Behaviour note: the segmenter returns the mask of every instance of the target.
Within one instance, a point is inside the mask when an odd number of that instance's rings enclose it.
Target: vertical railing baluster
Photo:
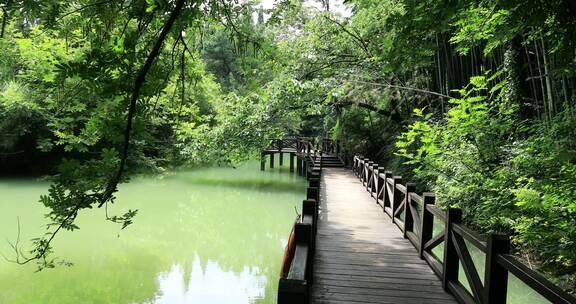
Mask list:
[[[282,153],[283,147],[283,140],[279,140],[278,144],[279,154],[279,167],[282,167],[283,165],[283,151]]]

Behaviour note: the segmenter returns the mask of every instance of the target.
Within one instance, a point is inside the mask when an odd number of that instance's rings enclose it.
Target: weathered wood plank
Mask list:
[[[392,281],[388,282],[370,281],[366,282],[360,281],[340,280],[330,277],[325,279],[320,277],[315,283],[324,285],[329,286],[352,287],[361,288],[384,289],[396,290],[413,291],[420,291],[427,290],[427,292],[440,293],[446,295],[443,291],[439,291],[435,290],[429,291],[428,288],[431,287],[439,285],[425,284],[425,283],[430,281],[422,281],[423,283],[416,284],[412,284],[411,281]]]
[[[397,279],[402,282],[404,279],[415,280],[438,280],[433,274],[427,274],[413,273],[414,269],[408,269],[404,272],[378,271],[371,271],[353,270],[349,269],[344,272],[347,274],[361,276],[371,277],[375,279],[384,277]],[[318,267],[318,269],[315,269],[315,273],[320,274],[339,274],[343,272],[343,269],[330,269],[323,267]]]
[[[340,286],[333,286],[324,284],[321,286],[315,287],[315,291],[319,293],[327,293],[336,292],[341,293],[365,295],[389,297],[416,298],[447,300],[451,300],[452,296],[446,293],[435,292],[431,292],[428,290],[422,290],[418,291],[412,290],[403,290],[388,288],[370,288],[362,287]]]
[[[384,284],[397,284],[402,282],[399,278],[381,277],[376,276],[372,277],[351,275],[347,274],[330,274],[316,273],[315,279],[319,280],[323,279],[332,280],[344,280],[352,282],[376,282]],[[420,279],[409,279],[414,286],[423,286],[424,289],[426,285],[427,286],[434,286],[441,287],[441,282],[438,282],[438,280],[433,280],[426,278],[422,278]]]
[[[336,300],[349,302],[354,301],[360,301],[369,303],[388,304],[452,304],[456,303],[455,300],[437,299],[419,298],[397,297],[391,297],[369,295],[355,294],[346,293],[330,292],[318,292],[314,291],[313,296],[314,303],[319,303],[316,301]]]
[[[369,265],[354,265],[342,264],[322,263],[318,263],[318,272],[324,271],[325,272],[332,271],[341,273],[344,272],[349,274],[353,274],[352,271],[361,271],[370,272],[371,275],[376,276],[380,276],[388,274],[388,276],[392,276],[399,273],[404,276],[411,275],[410,273],[412,270],[416,270],[419,272],[416,274],[417,278],[433,279],[435,275],[433,271],[429,269],[425,269],[424,267],[403,267],[393,266],[381,267]]]
[[[368,265],[359,265],[341,264],[323,261],[317,265],[324,267],[335,269],[345,269],[366,270],[370,270],[376,272],[382,271],[397,272],[403,272],[410,271],[410,269],[414,269],[419,271],[423,271],[423,274],[429,273],[432,274],[433,272],[427,266],[423,265],[410,265],[406,266],[392,265],[394,266],[385,265],[381,266],[372,264]]]
[[[409,263],[410,264],[417,264],[426,265],[425,261],[422,260],[417,256],[412,253],[409,255],[401,256],[403,255],[393,255],[385,253],[377,252],[363,252],[353,251],[349,252],[320,250],[316,252],[316,258],[324,258],[328,260],[333,258],[336,259],[348,259],[356,261],[366,261],[370,264],[374,262],[385,262],[403,264]]]
[[[322,173],[320,211],[316,241],[314,281],[311,297],[313,303],[332,303],[336,304],[347,303],[396,303],[409,304],[426,303],[451,304],[456,303],[453,297],[442,289],[442,283],[427,264],[419,257],[419,253],[409,241],[403,238],[402,234],[389,218],[376,203],[359,180],[350,172],[343,169],[325,168]]]

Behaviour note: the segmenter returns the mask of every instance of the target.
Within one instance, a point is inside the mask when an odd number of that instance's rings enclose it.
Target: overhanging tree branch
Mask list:
[[[359,107],[376,113],[380,115],[389,117],[392,120],[397,123],[401,123],[402,119],[400,115],[394,111],[384,110],[386,109],[381,109],[373,105],[364,102],[342,101],[334,104],[335,106],[340,107],[358,106]]]
[[[324,14],[324,18],[334,23],[335,24],[355,40],[356,40],[365,53],[371,58],[371,54],[368,48],[368,43],[362,39],[359,34],[353,32],[349,30],[343,25],[337,21],[332,19],[325,15]]]
[[[128,156],[128,152],[130,147],[130,140],[134,116],[135,116],[137,102],[140,96],[140,92],[146,80],[146,76],[159,54],[165,40],[167,36],[184,7],[186,0],[177,0],[175,6],[157,39],[144,64],[137,74],[134,83],[134,87],[130,96],[130,100],[124,133],[124,138],[120,163],[115,174],[108,182],[105,189],[102,193],[81,194],[76,204],[70,209],[66,215],[61,218],[56,228],[43,239],[39,239],[37,247],[31,252],[35,255],[31,257],[25,257],[19,249],[17,245],[13,246],[17,257],[13,262],[20,264],[26,264],[34,260],[43,260],[47,265],[46,256],[50,251],[51,244],[57,234],[66,226],[72,225],[80,210],[93,202],[90,198],[96,198],[99,204],[98,207],[101,207],[112,199],[114,191],[115,192],[124,172]],[[25,260],[20,260],[21,256]]]
[[[151,68],[155,60],[158,56],[164,42],[173,25],[183,9],[186,0],[178,0],[173,11],[164,26],[156,42],[146,60],[145,63],[139,71],[135,79],[134,86],[130,100],[129,110],[128,110],[126,127],[124,133],[124,139],[121,160],[116,175],[111,179],[106,188],[106,190],[100,198],[99,208],[111,199],[114,192],[115,192],[124,172],[128,156],[129,147],[134,115],[135,115],[137,102],[139,98],[141,90],[146,80],[146,76]]]
[[[432,95],[448,99],[455,99],[457,98],[451,96],[428,90],[411,87],[382,83],[378,83],[362,81],[350,80],[346,80],[349,82],[357,83],[362,84],[392,88],[394,88],[402,90],[407,90],[421,93],[425,94]]]

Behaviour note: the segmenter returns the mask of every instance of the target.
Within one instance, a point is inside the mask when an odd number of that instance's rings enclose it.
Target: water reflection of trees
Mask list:
[[[280,180],[272,183],[264,178],[244,180],[239,179],[231,182],[230,178],[218,179],[211,177],[193,180],[188,177],[181,179],[176,178],[179,182],[168,180],[156,191],[152,190],[144,196],[146,200],[141,202],[143,211],[138,220],[137,229],[138,238],[145,243],[157,241],[154,247],[165,260],[164,267],[169,268],[173,262],[182,265],[186,276],[191,275],[193,256],[198,256],[202,269],[206,269],[208,262],[216,262],[223,271],[239,274],[247,267],[258,270],[258,273],[267,277],[269,282],[264,293],[270,298],[275,291],[275,283],[278,273],[283,246],[295,214],[291,207],[297,205],[303,194],[303,183],[296,184],[292,181]],[[274,183],[280,186],[274,191],[265,191],[274,188]],[[170,199],[166,200],[165,193],[170,193]],[[159,224],[141,225],[145,222]]]

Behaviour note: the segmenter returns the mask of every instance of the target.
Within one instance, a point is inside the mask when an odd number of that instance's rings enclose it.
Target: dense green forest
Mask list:
[[[347,151],[379,160],[379,164],[436,193],[441,205],[462,207],[466,221],[481,232],[503,231],[512,234],[515,253],[532,267],[542,270],[567,290],[576,291],[576,2],[571,0],[452,1],[422,0],[346,0],[347,11],[335,10],[329,2],[289,0],[276,0],[273,8],[265,9],[259,1],[207,0],[73,0],[1,0],[0,47],[0,169],[2,175],[48,175],[53,185],[40,202],[51,210],[48,216],[52,223],[45,235],[33,240],[32,249],[15,249],[18,263],[37,262],[40,268],[55,267],[52,240],[60,230],[76,230],[75,219],[79,213],[113,204],[117,186],[135,172],[161,172],[173,167],[206,164],[232,165],[255,156],[271,139],[290,134],[341,139]],[[107,215],[107,220],[117,222],[124,228],[137,218],[135,210],[122,215]]]

